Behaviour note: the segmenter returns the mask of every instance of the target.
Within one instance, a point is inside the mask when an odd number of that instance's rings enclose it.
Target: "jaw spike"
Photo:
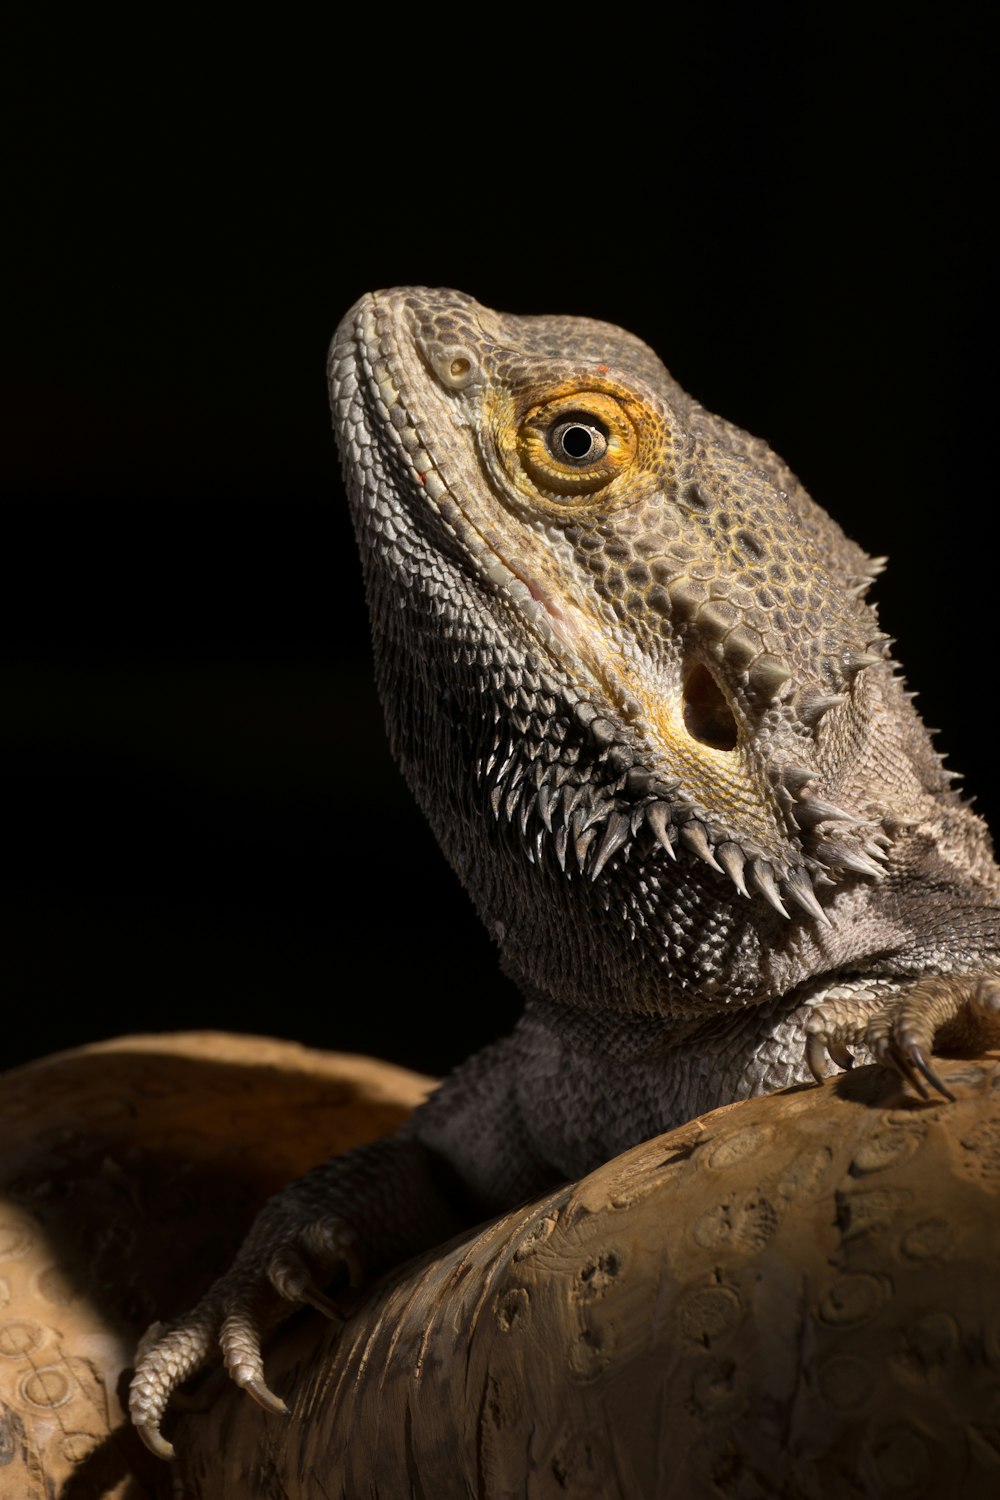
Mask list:
[[[670,815],[668,807],[663,802],[654,802],[646,810],[646,820],[660,845],[671,859],[677,859],[668,831],[670,826]]]
[[[596,830],[592,827],[588,827],[574,838],[574,848],[577,860],[581,873],[586,874],[586,863],[589,849],[596,835]]]
[[[818,901],[812,883],[806,873],[800,868],[795,868],[782,883],[782,890],[786,896],[795,901],[803,910],[817,921],[829,927],[834,925],[829,915]]]
[[[828,840],[818,841],[811,851],[815,858],[826,866],[846,870],[880,879],[885,878],[886,870],[872,858],[860,850]]]
[[[869,652],[862,653],[850,651],[845,654],[842,663],[843,669],[849,680],[853,680],[861,671],[869,667],[882,665],[884,660],[882,656],[876,655]]]
[[[818,772],[810,769],[792,764],[787,764],[780,768],[780,778],[787,791],[798,799],[807,785],[818,778]]]
[[[901,833],[909,831],[920,826],[921,819],[892,812],[887,812],[882,819],[882,825],[889,837],[893,838]]]
[[[746,861],[743,852],[736,843],[729,841],[719,845],[715,851],[719,862],[740,894],[748,899],[750,894],[745,883],[744,872]]]
[[[546,830],[539,825],[535,828],[532,840],[525,840],[525,854],[529,863],[541,866],[543,855],[543,849],[546,837]]]
[[[613,854],[617,852],[627,840],[630,830],[630,820],[619,813],[613,812],[608,818],[603,837],[597,851],[590,875],[591,882],[596,880]]]
[[[777,656],[766,653],[758,657],[749,669],[748,675],[751,688],[767,699],[773,699],[792,676],[791,670]]]
[[[863,826],[865,821],[847,810],[822,798],[807,796],[800,799],[793,808],[793,815],[801,828],[809,829],[827,821],[835,821],[854,826]]]
[[[568,822],[584,797],[585,785],[581,783],[573,783],[566,781],[563,786],[562,792],[563,804],[563,818]]]
[[[714,851],[708,839],[704,826],[695,819],[680,826],[679,835],[680,839],[683,844],[713,869],[721,873],[726,873],[716,859]]]
[[[762,860],[755,860],[750,867],[751,879],[759,893],[763,895],[781,916],[789,921],[789,914],[783,904],[770,864]]]
[[[652,772],[633,767],[627,770],[624,780],[624,789],[625,795],[631,798],[637,798],[649,794],[653,789],[656,778]]]
[[[798,716],[801,722],[810,728],[814,728],[830,710],[839,706],[847,701],[847,694],[825,694],[817,691],[805,695],[798,706]]]
[[[576,813],[574,819],[574,826],[581,832],[604,820],[608,812],[608,803],[592,800],[589,804],[581,806]]]

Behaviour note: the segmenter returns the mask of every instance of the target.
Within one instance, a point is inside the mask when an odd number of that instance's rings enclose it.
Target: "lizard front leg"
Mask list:
[[[879,1062],[891,1067],[911,1084],[921,1097],[929,1098],[927,1084],[948,1100],[955,1098],[928,1061],[935,1047],[949,1049],[979,1048],[1000,1042],[1000,977],[974,975],[928,976],[886,992],[862,984],[841,986],[840,992],[810,1010],[805,1021],[807,1063],[817,1082],[824,1078],[824,1051],[843,1068],[853,1063],[852,1047],[864,1046]]]
[[[327,1161],[273,1197],[258,1214],[231,1268],[218,1279],[195,1307],[170,1324],[153,1324],[140,1342],[130,1393],[130,1414],[144,1442],[158,1457],[171,1458],[174,1450],[159,1429],[170,1398],[177,1386],[219,1354],[232,1379],[269,1411],[286,1414],[287,1406],[266,1384],[261,1353],[261,1337],[300,1304],[308,1303],[335,1317],[338,1311],[321,1288],[345,1279],[355,1286],[378,1269],[401,1260],[454,1234],[464,1221],[441,1188],[439,1164],[413,1134],[410,1121],[399,1133]]]
[[[337,1317],[339,1313],[322,1288],[346,1278],[352,1285],[447,1239],[484,1216],[551,1186],[559,1174],[538,1154],[518,1096],[525,1067],[526,1029],[523,1020],[512,1034],[468,1059],[423,1103],[396,1134],[328,1160],[275,1195],[258,1214],[231,1268],[217,1280],[194,1308],[169,1325],[154,1324],[140,1342],[130,1394],[130,1412],[144,1442],[159,1457],[170,1458],[174,1451],[159,1429],[171,1395],[180,1383],[220,1354],[230,1376],[268,1411],[285,1414],[286,1404],[266,1386],[261,1351],[261,1337],[303,1302]]]

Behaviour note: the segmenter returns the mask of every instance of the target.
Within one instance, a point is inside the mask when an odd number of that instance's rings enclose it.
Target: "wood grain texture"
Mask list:
[[[198,1496],[340,1496],[560,1500],[569,1495],[621,1500],[709,1497],[995,1496],[1000,1478],[1000,1303],[996,1272],[1000,1250],[1000,1070],[995,1059],[943,1065],[958,1104],[919,1104],[875,1068],[813,1088],[733,1105],[632,1150],[589,1176],[390,1276],[339,1332],[310,1316],[289,1327],[268,1353],[268,1373],[293,1409],[291,1422],[264,1418],[236,1392],[227,1393],[209,1418],[187,1417],[175,1435],[183,1478]]]
[[[135,1335],[148,1318],[187,1304],[225,1263],[262,1196],[317,1157],[395,1127],[429,1081],[368,1060],[322,1055],[262,1039],[209,1035],[125,1040],[36,1063],[0,1079],[4,1195],[0,1212],[0,1497],[4,1500],[135,1500],[178,1493],[201,1500],[499,1497],[706,1497],[993,1496],[1000,1481],[1000,1057],[940,1063],[958,1103],[918,1103],[881,1070],[861,1069],[826,1084],[727,1107],[636,1148],[591,1174],[392,1274],[356,1300],[342,1329],[308,1311],[294,1317],[266,1348],[268,1377],[293,1408],[290,1420],[269,1417],[215,1373],[195,1393],[205,1409],[173,1418],[176,1472],[147,1455],[125,1424],[119,1398]]]

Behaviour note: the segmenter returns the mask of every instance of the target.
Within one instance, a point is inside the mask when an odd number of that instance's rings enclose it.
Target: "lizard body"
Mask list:
[[[355,1277],[442,1239],[459,1225],[589,1170],[624,1148],[715,1106],[819,1075],[825,1050],[846,1066],[856,1045],[895,1067],[919,1089],[940,1084],[929,1061],[933,1040],[973,1043],[996,1032],[1000,1003],[1000,881],[985,826],[955,793],[906,690],[866,592],[880,568],[815,504],[768,446],[697,406],[641,341],[609,325],[573,318],[515,318],[491,312],[459,292],[408,288],[365,296],[343,319],[329,352],[330,400],[365,573],[379,688],[394,754],[526,999],[515,1032],[462,1065],[396,1137],[333,1160],[281,1193],[262,1211],[234,1267],[187,1317],[146,1337],[133,1384],[133,1415],[153,1451],[169,1453],[158,1427],[170,1390],[220,1346],[233,1376],[270,1409],[283,1409],[264,1382],[258,1339],[287,1298],[327,1306],[318,1286],[344,1267]]]

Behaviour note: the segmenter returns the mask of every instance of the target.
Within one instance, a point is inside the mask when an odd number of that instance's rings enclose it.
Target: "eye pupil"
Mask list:
[[[581,426],[569,426],[562,436],[562,442],[564,449],[569,457],[579,459],[586,457],[594,446],[593,434],[586,428]]]
[[[607,436],[599,426],[578,418],[565,419],[555,427],[550,436],[550,448],[556,458],[564,462],[580,465],[600,460],[607,451]]]

